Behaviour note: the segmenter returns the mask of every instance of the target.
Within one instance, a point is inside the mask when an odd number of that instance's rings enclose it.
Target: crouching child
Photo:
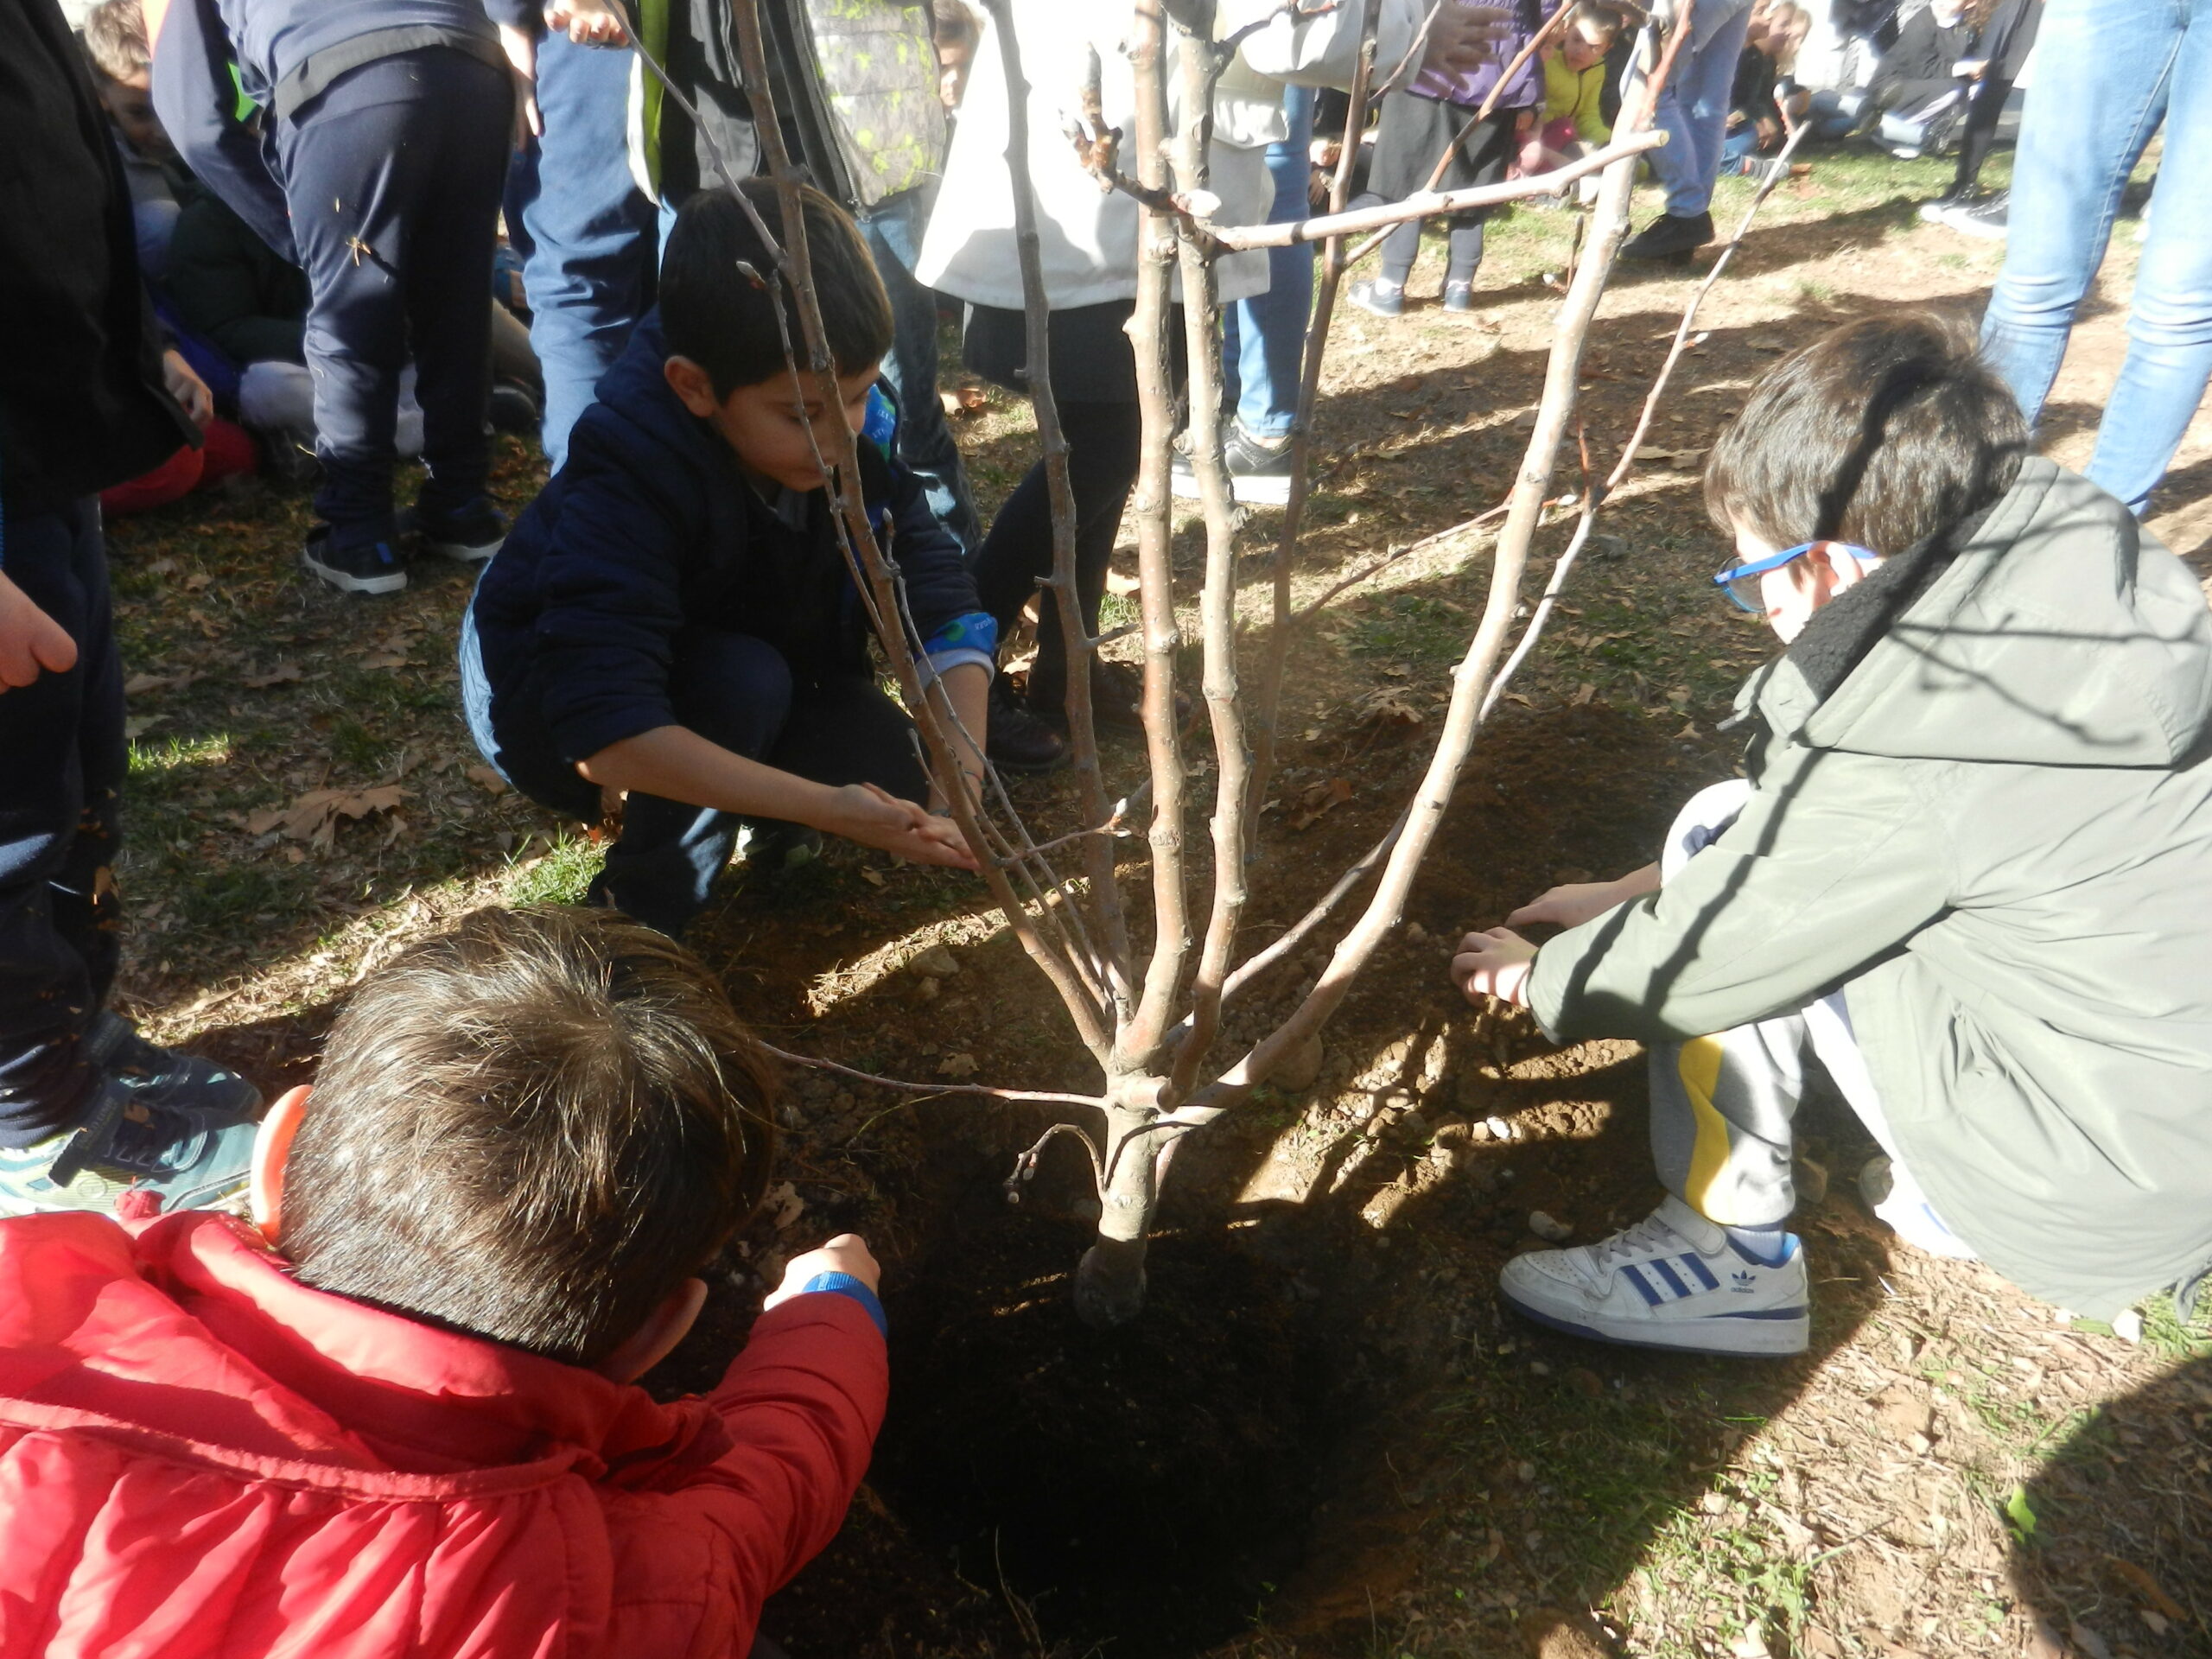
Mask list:
[[[571,433],[565,463],[518,521],[480,582],[461,632],[461,674],[468,723],[486,760],[539,804],[588,823],[602,817],[602,798],[628,797],[593,897],[674,936],[703,905],[743,826],[754,830],[747,861],[810,849],[819,831],[928,863],[973,869],[972,855],[951,820],[936,814],[908,715],[880,688],[870,660],[868,617],[842,550],[822,468],[840,450],[839,422],[858,435],[862,498],[901,572],[917,658],[961,730],[981,744],[996,636],[953,538],[931,513],[919,480],[895,457],[895,410],[877,375],[893,334],[891,308],[866,247],[849,217],[810,188],[804,194],[810,259],[839,391],[836,406],[821,404],[811,372],[795,384],[782,343],[801,336],[765,245],[735,194],[702,191],[678,214],[661,268],[659,297]],[[778,212],[772,186],[757,180],[742,187],[770,223]],[[963,743],[970,781],[982,773],[978,751]]]
[[[259,1132],[251,1190],[255,1224],[203,1210],[139,1222],[68,1212],[0,1222],[0,1547],[11,1587],[0,1599],[0,1654],[313,1654],[322,1659],[746,1654],[761,1602],[832,1537],[866,1466],[886,1400],[887,1363],[873,1258],[851,1236],[796,1259],[717,1390],[662,1405],[634,1382],[687,1332],[706,1294],[700,1274],[761,1198],[773,1143],[774,1076],[710,974],[663,934],[603,912],[481,912],[399,957],[361,987],[334,1028],[316,1084],[279,1099]]]
[[[1633,1037],[1650,1046],[1652,1152],[1669,1195],[1651,1217],[1597,1245],[1522,1255],[1503,1271],[1504,1299],[1542,1324],[1616,1342],[1731,1354],[1796,1354],[1808,1344],[1808,1274],[1793,1233],[1792,1126],[1809,1052],[1885,1151],[1860,1177],[1866,1198],[1906,1242],[1942,1255],[1978,1257],[2036,1296],[2103,1320],[2170,1287],[2188,1304],[2212,1256],[2212,623],[2196,577],[2099,487],[2029,451],[2024,419],[1962,328],[1912,313],[1843,326],[1771,372],[1715,448],[1705,481],[1708,509],[1737,550],[1716,583],[1770,625],[1786,647],[1738,699],[1752,731],[1745,778],[1704,791],[1683,809],[1658,861],[1618,881],[1556,888],[1460,947],[1452,973],[1471,997],[1495,994],[1529,1008],[1554,1041]],[[1537,923],[1567,929],[1537,949],[1510,929]]]

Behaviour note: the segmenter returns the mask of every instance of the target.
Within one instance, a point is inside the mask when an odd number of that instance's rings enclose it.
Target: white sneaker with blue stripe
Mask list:
[[[1762,1259],[1732,1240],[1726,1230],[1670,1195],[1650,1217],[1594,1245],[1528,1253],[1510,1260],[1501,1272],[1500,1295],[1514,1309],[1539,1323],[1565,1332],[1618,1344],[1716,1354],[1781,1357],[1803,1353],[1809,1338],[1808,1283],[1798,1238],[1785,1233],[1779,1261]]]

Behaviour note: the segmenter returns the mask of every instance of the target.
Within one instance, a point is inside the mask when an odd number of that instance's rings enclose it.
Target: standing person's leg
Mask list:
[[[2212,0],[2195,0],[2169,74],[2171,98],[2165,121],[2159,210],[2153,213],[2138,268],[2128,323],[2129,349],[2106,407],[2088,475],[2142,516],[2203,397],[2212,371],[2212,221],[2203,213],[2177,209],[2192,198],[2201,205],[2212,192]]]
[[[25,595],[68,632],[79,651],[75,665],[0,696],[0,769],[10,783],[0,800],[0,1217],[61,1209],[108,1209],[132,1182],[143,1183],[169,1209],[214,1202],[235,1191],[245,1179],[257,1093],[231,1072],[153,1047],[104,1008],[118,967],[119,915],[112,867],[119,844],[117,798],[127,768],[122,686],[98,505],[88,498],[55,512],[6,517],[7,573]]]
[[[937,299],[911,274],[920,238],[914,219],[925,198],[920,191],[909,191],[882,203],[860,223],[891,302],[894,321],[894,343],[883,367],[900,401],[899,457],[922,482],[931,511],[967,554],[974,554],[982,537],[969,480],[939,399]]]
[[[1710,200],[1720,163],[1734,72],[1748,27],[1750,7],[1746,4],[1693,14],[1693,37],[1681,53],[1655,109],[1654,122],[1669,134],[1669,143],[1649,154],[1652,172],[1666,194],[1665,213],[1622,247],[1622,257],[1633,259],[1669,257],[1683,254],[1713,239]]]
[[[553,471],[564,464],[569,430],[594,397],[596,383],[624,350],[634,324],[653,304],[658,266],[658,207],[639,188],[631,171],[627,143],[628,101],[634,54],[626,51],[576,46],[556,30],[539,48],[537,92],[545,131],[537,141],[534,188],[521,188],[520,216],[531,245],[524,270],[531,312],[531,334],[546,386],[541,442]]]
[[[2166,111],[2171,71],[2187,32],[2179,6],[2193,0],[2143,5],[2133,0],[2051,0],[2045,11],[2012,174],[2005,259],[1982,321],[1983,356],[2011,388],[2032,424],[2037,420],[2063,360],[2076,311],[2102,259],[2127,178]]]
[[[314,503],[323,524],[310,534],[302,561],[310,572],[341,591],[382,594],[404,588],[391,495],[397,388],[409,351],[404,272],[410,252],[403,213],[415,194],[411,178],[423,124],[409,56],[370,64],[345,75],[276,126],[276,138],[297,251],[312,290],[303,344],[314,387],[315,448],[322,474]]]
[[[512,80],[492,67],[454,51],[413,54],[424,119],[413,129],[416,162],[395,180],[407,246],[404,284],[423,428],[423,457],[427,471],[415,515],[416,526],[429,549],[464,563],[489,558],[504,538],[505,522],[486,495],[492,448],[486,418],[492,364],[490,289],[499,209],[513,120]]]
[[[1312,243],[1269,251],[1270,286],[1266,292],[1232,306],[1236,339],[1235,359],[1236,410],[1238,421],[1248,435],[1271,443],[1288,438],[1296,411],[1306,333],[1312,306],[1315,253]],[[1288,136],[1266,149],[1266,164],[1274,189],[1268,222],[1295,222],[1306,217],[1315,93],[1311,88],[1292,86],[1285,89],[1283,105]]]

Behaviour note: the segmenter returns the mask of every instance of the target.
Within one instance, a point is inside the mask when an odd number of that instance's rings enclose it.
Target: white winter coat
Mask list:
[[[1098,53],[1104,120],[1123,130],[1122,169],[1134,175],[1135,87],[1123,43],[1135,25],[1132,0],[1010,0],[1029,90],[1027,149],[1038,203],[1042,270],[1050,308],[1060,310],[1135,296],[1138,206],[1125,193],[1105,193],[1078,162],[1065,129],[1079,111],[1090,50]],[[1263,150],[1287,135],[1281,105],[1283,83],[1348,88],[1356,64],[1364,13],[1361,0],[1310,16],[1281,11],[1279,0],[1220,0],[1217,28],[1219,37],[1274,13],[1265,27],[1246,38],[1216,88],[1209,187],[1222,202],[1216,222],[1236,226],[1263,222],[1274,198]],[[977,304],[1018,310],[1024,303],[1014,235],[1010,176],[1005,161],[1008,105],[995,24],[987,15],[969,74],[944,176],[915,274],[923,283]],[[1378,6],[1376,75],[1387,73],[1411,45],[1424,10],[1421,0],[1364,0]],[[1270,270],[1264,250],[1226,254],[1216,267],[1224,302],[1266,291]],[[1172,48],[1166,66],[1170,123],[1180,124],[1180,102]]]

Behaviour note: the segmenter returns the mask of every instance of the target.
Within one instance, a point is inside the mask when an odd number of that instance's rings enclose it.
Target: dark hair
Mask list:
[[[804,365],[805,357],[801,327],[759,232],[733,191],[717,188],[699,191],[684,204],[669,236],[659,274],[659,302],[667,349],[705,369],[718,397],[784,373],[786,359],[777,314],[781,310],[792,354]],[[847,376],[868,370],[889,352],[894,334],[889,300],[866,245],[852,219],[819,189],[801,186],[810,269],[836,372]],[[780,238],[780,209],[772,182],[753,178],[739,187],[764,221]]]
[[[81,29],[86,54],[95,68],[109,79],[121,83],[150,69],[151,55],[140,0],[103,0],[87,11]]]
[[[340,1016],[285,1169],[282,1244],[302,1282],[577,1364],[594,1363],[633,1334],[679,1283],[709,1262],[761,1198],[772,1153],[776,1072],[703,964],[666,937],[611,912],[547,906],[477,911],[444,935],[412,946],[364,982]]]
[[[1999,499],[2012,486],[2029,444],[2028,425],[2011,391],[1978,356],[1974,334],[1965,320],[1920,309],[1844,324],[1781,363],[1754,386],[1741,411],[1714,447],[1704,479],[1705,504],[1715,524],[1731,533],[1737,520],[1778,547],[1819,539],[1845,540],[1886,555],[1898,554]]]

